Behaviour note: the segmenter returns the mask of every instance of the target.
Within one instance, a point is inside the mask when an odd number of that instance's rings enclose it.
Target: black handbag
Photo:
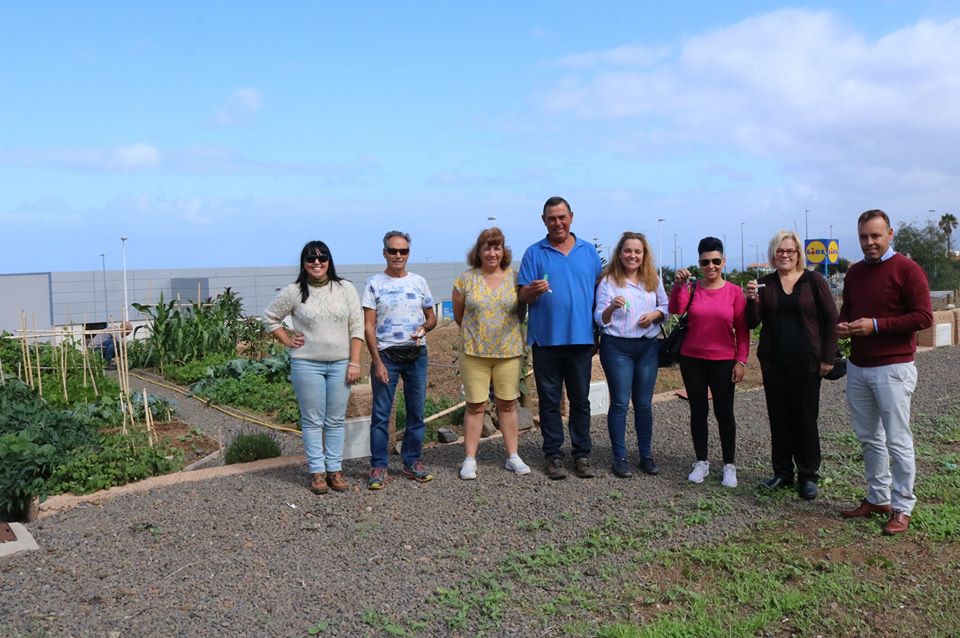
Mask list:
[[[668,367],[678,362],[680,358],[680,352],[687,329],[688,315],[689,308],[692,303],[696,287],[696,283],[694,283],[687,305],[683,312],[679,317],[677,322],[669,334],[666,334],[661,323],[661,332],[665,335],[660,344],[658,360],[658,367]]]
[[[424,348],[419,345],[402,345],[389,347],[382,350],[380,354],[391,360],[392,362],[400,364],[412,363],[417,360],[422,356]]]
[[[838,348],[834,356],[833,367],[830,372],[822,378],[829,380],[838,380],[845,376],[847,371],[846,359]],[[819,315],[823,317],[823,309],[818,286],[814,280],[810,282],[815,303]]]

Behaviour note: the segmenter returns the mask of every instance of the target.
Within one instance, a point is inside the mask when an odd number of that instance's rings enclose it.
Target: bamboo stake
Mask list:
[[[84,361],[89,371],[91,383],[94,390],[95,396],[99,398],[100,396],[94,373],[92,369],[92,364],[91,364],[88,352],[85,349],[84,353],[85,357]]]
[[[42,379],[40,369],[39,337],[36,337],[34,342],[37,367],[37,386],[39,395],[42,399],[43,395]],[[36,313],[33,313],[33,327],[35,333],[36,331]]]
[[[148,442],[151,447],[155,446],[153,437],[154,435],[152,418],[152,414],[148,402],[148,395],[145,386],[142,390],[143,403],[146,427],[148,435]]]
[[[5,386],[5,380],[4,376],[3,371],[2,359],[0,359],[0,386]]]
[[[24,373],[27,378],[27,384],[32,390],[33,386],[33,377],[30,358],[29,346],[27,340],[26,334],[28,330],[25,312],[21,312],[21,327],[20,331],[22,336],[21,343],[22,360]]]
[[[81,363],[83,378],[83,387],[87,388],[87,357],[86,336],[85,331],[87,323],[87,316],[84,314],[83,321],[83,329],[81,332],[80,342],[81,358]]]
[[[69,400],[67,386],[67,346],[65,341],[60,348],[60,367],[64,400],[66,404],[69,404]]]

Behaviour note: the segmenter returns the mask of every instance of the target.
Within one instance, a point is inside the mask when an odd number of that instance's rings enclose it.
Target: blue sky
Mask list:
[[[397,227],[414,235],[412,261],[459,261],[492,215],[517,253],[544,234],[539,211],[547,196],[561,194],[573,204],[575,233],[610,246],[624,229],[662,236],[664,264],[674,264],[674,236],[688,264],[702,236],[727,237],[729,261],[739,266],[741,222],[748,263],[779,228],[810,229],[810,237],[839,236],[844,255],[856,257],[855,218],[864,209],[882,207],[899,223],[957,211],[960,192],[960,3],[891,1],[781,5],[766,2],[600,3],[313,2],[271,3],[24,3],[3,8],[0,35],[0,272],[98,269],[104,251],[109,269],[120,266],[120,235],[126,235],[128,268],[293,265],[304,241],[323,238],[341,263],[377,262],[383,232]]]

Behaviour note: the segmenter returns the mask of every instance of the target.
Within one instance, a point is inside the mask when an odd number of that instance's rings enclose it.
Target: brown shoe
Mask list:
[[[582,478],[591,478],[595,477],[595,471],[590,462],[589,457],[582,457],[574,460],[574,472],[577,477]]]
[[[341,471],[336,471],[326,473],[326,483],[333,491],[340,492],[347,491],[351,485],[343,478]]]
[[[883,533],[887,535],[895,535],[907,531],[911,517],[901,510],[893,510],[888,521],[883,527]]]
[[[880,505],[876,505],[863,498],[859,506],[853,509],[839,511],[842,517],[848,518],[867,517],[873,514],[877,514],[890,515],[892,510],[890,504]]]
[[[566,478],[567,474],[563,464],[563,461],[561,457],[554,457],[548,460],[544,468],[544,471],[547,477],[552,480],[561,480]]]
[[[309,490],[316,494],[324,494],[328,492],[328,487],[326,477],[326,473],[312,473],[312,481]]]

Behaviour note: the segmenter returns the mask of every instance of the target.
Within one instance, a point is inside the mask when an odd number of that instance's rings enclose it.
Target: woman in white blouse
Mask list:
[[[652,454],[652,397],[657,375],[660,325],[667,315],[668,299],[654,265],[654,258],[644,234],[626,231],[620,238],[610,262],[601,274],[597,290],[594,318],[601,330],[600,358],[607,380],[610,397],[608,427],[613,453],[612,471],[617,477],[628,478],[632,476],[625,443],[627,403],[632,399],[634,408],[634,423],[637,435],[640,459],[639,466],[644,473],[654,475],[660,473]]]

